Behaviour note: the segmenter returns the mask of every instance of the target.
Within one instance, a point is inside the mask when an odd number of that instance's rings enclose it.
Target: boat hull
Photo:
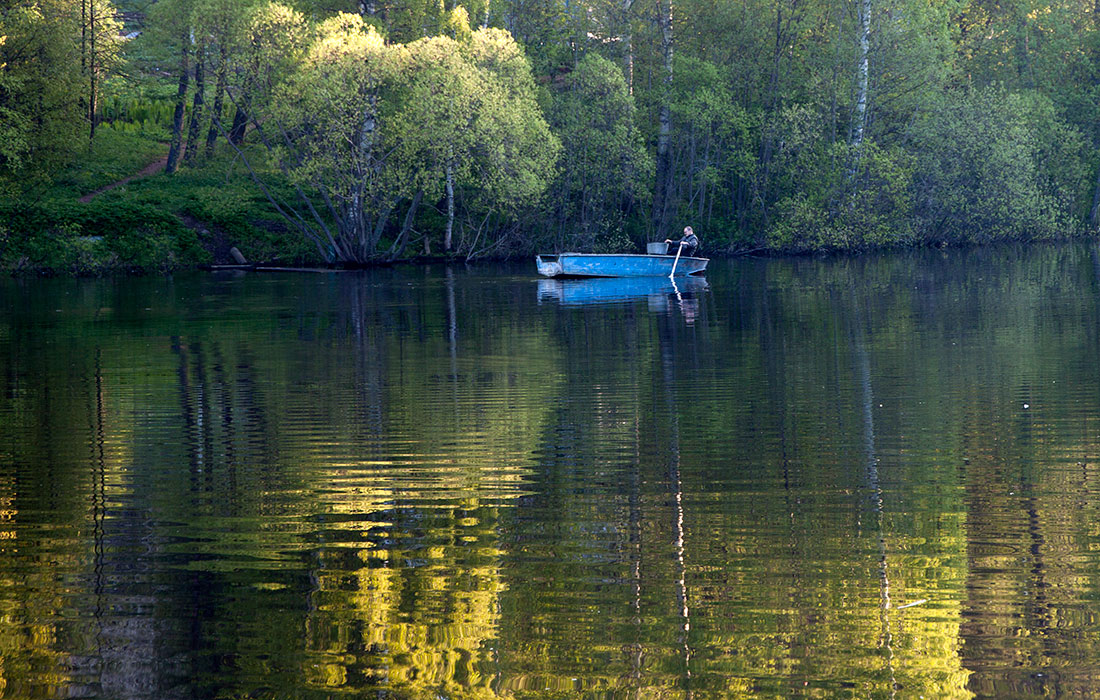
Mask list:
[[[536,263],[539,274],[548,277],[651,277],[662,276],[667,277],[674,273],[676,277],[699,274],[704,271],[709,260],[705,258],[681,256],[677,262],[676,256],[639,254],[603,254],[563,253],[556,255],[536,255]]]

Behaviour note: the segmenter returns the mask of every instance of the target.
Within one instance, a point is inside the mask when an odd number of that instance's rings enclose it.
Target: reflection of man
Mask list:
[[[691,226],[686,226],[683,231],[683,237],[678,241],[673,241],[669,238],[664,241],[669,244],[677,244],[680,248],[681,255],[692,257],[699,246],[699,240],[694,233]],[[673,255],[676,254],[676,249],[670,246],[668,253]]]
[[[674,301],[684,320],[686,325],[693,326],[699,312],[699,301],[693,292],[680,292],[678,290],[667,295],[668,301]]]
[[[693,326],[698,314],[698,299],[686,295],[680,301],[680,309],[686,325]]]

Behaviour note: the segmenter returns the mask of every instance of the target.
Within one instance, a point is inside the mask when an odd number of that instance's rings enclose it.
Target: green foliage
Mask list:
[[[611,230],[600,236],[596,236],[590,246],[592,252],[597,253],[613,253],[636,252],[636,246],[624,230],[619,229],[617,230]]]
[[[82,204],[55,201],[32,205],[23,202],[12,205],[0,204],[0,220],[7,222],[0,255],[0,265],[9,270],[41,270],[93,274],[108,270],[165,270],[204,262],[207,258],[194,232],[182,226],[178,219],[155,206],[137,203]]]
[[[313,262],[317,260],[316,251],[306,246],[301,236],[289,231],[284,221],[271,207],[266,197],[258,190],[238,159],[229,154],[222,154],[209,161],[201,168],[186,168],[170,176],[159,175],[134,180],[124,187],[106,192],[95,199],[105,207],[135,203],[165,211],[178,220],[186,221],[189,228],[197,230],[202,244],[212,250],[222,249],[223,256],[229,246],[237,246],[249,260],[260,262],[275,260]],[[273,173],[264,173],[269,188],[278,199],[285,199],[293,194],[285,180]]]
[[[152,126],[147,130],[139,125],[120,122],[112,124],[103,124],[97,131],[96,139],[77,162],[56,174],[51,194],[56,195],[66,192],[75,198],[95,191],[141,170],[164,155],[165,149],[159,138],[164,135],[162,130]]]
[[[1074,193],[1080,189],[1084,169],[1078,156],[1081,137],[1054,117],[1049,101],[1037,96],[1028,97],[994,88],[978,90],[959,90],[946,95],[935,119],[927,118],[917,123],[909,135],[919,159],[914,201],[923,239],[953,242],[1056,237],[1073,230]]]
[[[622,236],[618,236],[614,245],[603,239],[621,232],[627,217],[635,206],[646,201],[654,166],[636,124],[636,111],[620,69],[605,58],[589,53],[562,81],[553,95],[549,113],[552,127],[563,143],[560,171],[551,192],[557,220],[552,223],[553,228],[570,232],[556,243],[557,247],[582,249],[620,245]]]
[[[411,186],[410,172],[389,154],[397,144],[383,142],[389,133],[379,126],[382,111],[391,107],[392,99],[383,89],[396,84],[398,54],[404,47],[388,50],[381,36],[356,15],[343,14],[322,24],[303,61],[279,88],[272,103],[272,115],[288,139],[273,151],[274,156],[296,184],[319,191],[334,210],[338,231],[311,234],[323,255],[330,259],[356,260],[372,253],[380,235],[376,223],[391,210],[402,192]]]
[[[240,92],[240,102],[250,109],[262,110],[280,82],[304,60],[304,51],[309,38],[309,29],[303,16],[286,5],[270,2],[257,4],[246,4],[243,17],[229,39],[234,65],[230,67],[230,82]]]
[[[474,192],[472,202],[482,211],[511,211],[543,192],[557,151],[557,142],[542,119],[534,99],[534,84],[522,54],[507,34],[498,30],[479,30],[464,43],[444,36],[419,40],[407,45],[390,45],[358,16],[344,14],[322,23],[304,60],[277,92],[272,104],[274,120],[287,139],[273,154],[295,183],[317,192],[328,205],[337,230],[310,234],[329,260],[364,261],[373,257],[391,212],[401,200],[411,199],[419,190],[438,197],[446,171]]]
[[[41,0],[40,2],[7,4],[0,9],[0,176],[25,178],[45,175],[66,161],[76,151],[83,122],[79,101],[81,94],[81,71],[79,47],[71,38],[79,35],[79,15],[71,4],[62,0]]]
[[[105,99],[101,105],[101,118],[103,122],[133,132],[149,130],[167,138],[167,130],[171,122],[173,105],[167,101],[118,96]]]
[[[222,199],[205,174],[176,191],[159,182],[167,211],[214,217],[240,241],[250,237],[265,254],[280,255],[293,229],[314,252],[293,243],[293,255],[364,261],[386,254],[382,243],[396,240],[410,207],[412,235],[430,243],[453,224],[455,252],[518,252],[545,245],[600,249],[649,236],[658,117],[665,106],[671,115],[667,209],[672,219],[697,226],[714,249],[851,250],[906,244],[1045,238],[1082,232],[1095,195],[1100,67],[1100,16],[1090,4],[973,0],[875,0],[871,3],[868,108],[862,147],[851,148],[859,82],[860,20],[857,4],[807,0],[677,1],[671,90],[664,86],[661,36],[650,7],[631,0],[466,0],[457,3],[434,0],[286,0],[158,0],[151,4],[102,0],[35,0],[0,8],[0,196],[34,198],[63,192],[79,196],[140,169],[170,132],[184,50],[206,67],[205,131],[236,116],[235,145],[254,157],[257,145],[272,156],[248,161],[277,197],[286,220],[276,224],[261,192]],[[118,42],[114,6],[126,9],[127,29],[142,28],[137,40]],[[99,93],[99,129],[91,148],[84,148],[93,93]],[[95,54],[82,11],[95,8]],[[215,92],[223,99],[217,123],[210,120]]]
[[[952,40],[951,13],[959,10],[956,0],[931,3],[921,0],[897,0],[887,3],[873,3],[871,80],[876,89],[873,98],[874,118],[870,125],[872,137],[888,144],[897,143],[899,136],[899,126],[908,123],[916,116],[935,108],[937,94],[941,94],[951,77],[954,46]],[[854,36],[850,44],[855,47]]]
[[[718,220],[722,219],[723,190],[729,182],[752,176],[758,147],[755,135],[760,129],[747,112],[736,103],[720,68],[712,63],[687,57],[676,58],[670,110],[676,127],[673,137],[673,149],[682,155],[675,161],[672,192],[680,201],[679,213],[682,220],[693,222],[707,230],[714,230],[716,201],[718,205]],[[711,244],[723,243],[712,239]]]
[[[799,252],[853,250],[899,246],[913,243],[911,192],[914,165],[912,157],[902,149],[884,149],[872,144],[865,144],[858,154],[851,146],[837,143],[830,146],[819,145],[802,153],[799,160],[804,172],[817,176],[804,180],[800,195],[788,197],[778,203],[775,220],[767,235],[768,246],[777,250]]]
[[[537,101],[535,84],[524,53],[507,32],[491,28],[474,32],[469,42],[461,46],[476,84],[473,138],[469,155],[472,161],[471,179],[461,184],[466,185],[468,208],[478,216],[487,211],[498,210],[513,218],[524,207],[536,202],[549,185],[560,153],[561,143],[544,118]]]
[[[585,36],[588,28],[583,16],[585,8],[578,3],[571,4],[564,0],[499,0],[491,4],[500,27],[505,27],[518,43],[526,48],[535,73],[539,75],[547,75],[572,66],[576,62],[577,38]]]

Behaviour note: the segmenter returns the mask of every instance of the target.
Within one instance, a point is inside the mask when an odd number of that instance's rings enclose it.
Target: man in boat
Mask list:
[[[679,245],[681,255],[690,257],[694,255],[699,246],[699,240],[695,234],[691,226],[686,226],[683,231],[683,237],[678,241],[674,241],[666,238],[665,243]],[[676,255],[676,248],[671,245],[668,250],[668,254]]]

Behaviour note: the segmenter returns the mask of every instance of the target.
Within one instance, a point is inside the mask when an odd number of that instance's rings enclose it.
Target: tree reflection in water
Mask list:
[[[399,268],[361,274],[6,281],[0,320],[0,697],[128,697],[568,697],[992,697],[1031,694],[1089,694],[1100,666],[1095,600],[1098,543],[1095,416],[1100,412],[1100,255],[1089,245],[1038,249],[915,254],[853,260],[732,261],[712,266],[704,288],[578,301],[572,288],[550,289],[519,270]]]

